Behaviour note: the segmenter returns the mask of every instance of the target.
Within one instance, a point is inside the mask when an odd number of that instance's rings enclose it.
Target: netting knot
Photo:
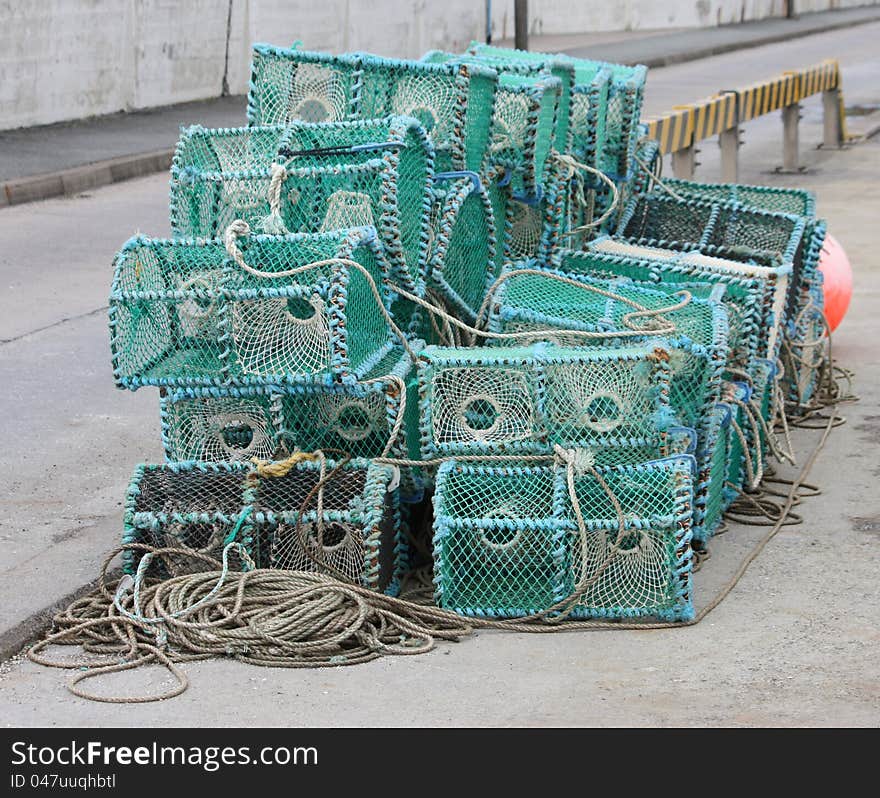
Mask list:
[[[568,466],[572,468],[578,476],[594,470],[595,466],[595,455],[592,449],[582,448],[566,449],[558,444],[554,444],[554,452],[559,459]]]

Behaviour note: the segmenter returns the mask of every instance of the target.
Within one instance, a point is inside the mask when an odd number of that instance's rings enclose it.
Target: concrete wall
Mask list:
[[[566,34],[584,31],[609,31],[714,26],[785,15],[787,0],[617,0],[613,2],[599,2],[564,0],[529,0],[530,31],[535,34]],[[493,1],[493,34],[501,38],[513,37],[513,2]],[[866,5],[870,4],[869,0],[793,0],[798,13]]]
[[[249,71],[250,45],[255,40],[287,45],[300,38],[307,48],[335,51],[361,49],[399,57],[416,57],[431,48],[459,50],[472,39],[485,37],[485,0],[0,0],[0,130],[213,97],[225,90],[232,94],[246,92]],[[781,14],[785,0],[580,0],[530,0],[530,28],[535,34],[714,25]],[[492,0],[493,37],[513,36],[513,0]],[[800,11],[865,4],[865,0],[797,0]]]

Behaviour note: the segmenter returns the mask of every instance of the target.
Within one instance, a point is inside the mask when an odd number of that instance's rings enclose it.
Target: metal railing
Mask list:
[[[738,151],[742,144],[740,124],[781,109],[783,121],[783,163],[780,171],[800,172],[798,124],[800,117],[800,101],[815,94],[822,93],[824,118],[823,147],[838,148],[846,139],[845,121],[839,65],[835,58],[800,70],[785,72],[780,76],[733,90],[724,90],[713,96],[689,104],[676,106],[664,116],[642,120],[648,125],[649,136],[658,140],[661,154],[672,154],[674,176],[685,179],[692,178],[696,165],[697,143],[718,135],[721,152],[721,182],[736,182],[738,178]]]

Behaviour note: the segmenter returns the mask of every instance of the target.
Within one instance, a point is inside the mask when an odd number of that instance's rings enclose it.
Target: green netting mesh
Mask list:
[[[433,169],[433,150],[421,127],[410,118],[392,117],[379,120],[211,130],[197,126],[183,130],[172,164],[170,211],[173,234],[181,236],[221,236],[232,221],[242,218],[254,231],[314,233],[369,225],[377,229],[389,261],[406,285],[421,287],[428,255],[428,225]]]
[[[604,237],[592,242],[587,252],[560,250],[556,253],[555,263],[562,272],[573,275],[586,275],[603,279],[626,278],[641,286],[668,293],[685,290],[700,298],[714,298],[722,303],[727,313],[728,339],[725,358],[728,368],[747,370],[757,356],[759,332],[762,328],[765,286],[761,281],[740,272],[739,264],[731,262],[732,272],[712,270],[686,262],[689,256],[678,252],[623,244]]]
[[[611,281],[545,269],[545,273],[521,273],[506,279],[495,293],[488,329],[496,333],[521,333],[527,331],[547,331],[542,340],[563,345],[583,344],[584,338],[564,331],[627,331],[624,318],[635,309],[631,303],[610,298],[594,290],[611,293],[651,310],[667,308],[681,300],[666,292],[647,289],[624,280]],[[662,314],[677,327],[675,333],[662,339],[662,346],[669,350],[671,377],[669,401],[683,424],[698,430],[702,429],[718,397],[728,349],[726,313],[718,303],[695,298],[682,308]],[[647,326],[644,339],[657,337]],[[619,346],[620,340],[611,339],[607,342],[610,347]],[[578,284],[560,282],[556,277],[563,277]]]
[[[562,58],[551,56],[539,58],[518,58],[516,51],[490,47],[478,42],[472,42],[465,54],[457,57],[462,58],[474,59],[495,69],[501,74],[508,72],[523,74],[550,74],[560,81],[561,88],[556,116],[555,145],[560,151],[571,151],[575,135],[583,136],[586,132],[583,128],[584,120],[581,116],[577,121],[581,126],[581,131],[576,130],[575,111],[573,107],[575,90],[586,88],[583,84],[579,85],[576,79],[576,72],[574,64]]]
[[[656,179],[662,171],[662,155],[660,151],[659,142],[655,139],[649,138],[647,125],[639,124],[637,131],[638,136],[635,153],[637,162],[631,178],[626,184],[630,193],[625,198],[621,205],[621,210],[627,205],[632,196],[647,193],[656,183]]]
[[[655,346],[628,346],[572,349],[538,344],[530,347],[482,347],[460,348],[427,347],[419,357],[419,373],[423,455],[427,458],[468,454],[549,453],[554,445],[591,447],[614,462],[627,461],[623,448],[653,447],[676,422],[669,405],[669,380],[668,353]]]
[[[565,469],[548,467],[468,465],[450,461],[441,467],[437,480],[434,533],[435,597],[439,606],[464,614],[509,617],[540,612],[571,595],[577,584],[599,574],[571,613],[576,617],[633,617],[650,615],[677,621],[691,616],[691,465],[686,458],[672,458],[638,465],[598,469],[621,506],[627,523],[616,554],[611,548],[619,536],[616,514],[608,496],[591,473],[575,476],[575,490],[587,535],[580,536],[567,487]]]
[[[578,262],[588,271],[614,271],[635,279],[661,283],[706,282],[725,286],[723,301],[727,309],[732,338],[731,353],[728,361],[732,367],[747,370],[755,357],[775,357],[781,345],[790,267],[784,265],[772,267],[694,252],[681,252],[656,246],[646,246],[611,238],[602,238],[590,243],[590,253],[581,259],[573,256],[567,260],[566,270],[573,269]]]
[[[799,189],[727,183],[701,183],[664,177],[663,183],[676,194],[687,199],[738,203],[758,210],[809,217],[816,217],[816,201],[814,193]],[[661,194],[664,190],[658,186],[653,193]]]
[[[117,255],[109,305],[112,364],[117,385],[133,389],[146,385],[181,387],[306,381],[317,379],[351,381],[366,374],[392,347],[388,324],[364,273],[336,262],[287,277],[257,276],[242,270],[219,239],[151,239],[133,237]],[[252,236],[238,239],[245,264],[261,272],[277,272],[334,258],[350,258],[364,267],[380,290],[388,269],[372,230],[361,229],[314,235]]]
[[[691,290],[704,285],[718,286],[724,292],[720,298],[728,313],[729,339],[728,366],[747,371],[760,352],[766,351],[772,327],[768,325],[767,310],[772,307],[772,299],[776,291],[776,275],[735,262],[693,256],[692,254],[635,245],[606,238],[601,238],[590,244],[589,252],[580,254],[565,253],[563,269],[568,272],[591,274],[598,276],[624,276],[641,283]]]
[[[449,173],[438,175],[431,224],[433,243],[428,284],[439,292],[461,318],[473,321],[489,286],[498,270],[496,229],[492,204],[487,191],[478,176],[474,174]]]
[[[501,60],[540,63],[556,61],[573,65],[575,72],[570,115],[572,151],[608,174],[624,178],[628,174],[636,141],[647,71],[643,66],[632,67],[574,58],[561,54],[550,54],[500,48],[473,42],[469,51],[484,57],[491,57]],[[595,113],[595,129],[588,127],[594,121],[590,116]],[[595,157],[595,164],[588,159]]]
[[[398,537],[399,509],[395,492],[388,492],[393,470],[362,460],[352,460],[341,468],[321,491],[321,511],[313,500],[301,511],[311,492],[334,463],[301,462],[283,476],[259,476],[250,465],[238,463],[178,463],[138,466],[133,476],[126,501],[123,542],[183,548],[219,559],[225,544],[234,539],[242,543],[257,567],[328,572],[372,589],[396,592],[406,547]],[[208,570],[216,567],[183,554],[166,554],[149,567],[156,576],[175,575],[192,570]],[[132,574],[140,561],[140,551],[126,551],[124,569]],[[242,568],[241,561],[233,557],[233,567]]]
[[[264,460],[281,458],[293,451],[325,451],[344,452],[353,457],[374,457],[387,456],[417,459],[419,455],[417,382],[409,356],[396,347],[368,373],[362,382],[354,384],[299,384],[287,386],[266,386],[173,389],[161,401],[162,436],[166,457],[169,461],[246,462],[255,457]],[[410,468],[402,468],[401,490],[406,499],[421,493],[421,477]],[[387,450],[392,431],[400,413],[404,414],[404,426],[393,446]]]
[[[251,125],[283,124],[298,119],[321,121],[331,116],[334,121],[345,117],[336,114],[346,113],[347,118],[372,119],[394,114],[414,117],[423,125],[436,149],[438,170],[466,169],[481,172],[488,145],[498,75],[495,71],[475,64],[438,64],[382,58],[367,54],[336,56],[255,44],[248,107],[248,120]],[[296,86],[305,86],[307,91],[298,90]]]
[[[556,145],[556,123],[562,92],[562,82],[541,67],[525,65],[508,65],[503,69],[499,64],[472,56],[464,56],[433,50],[421,59],[429,63],[486,63],[500,72],[488,153],[490,164],[511,170],[514,192],[537,197],[541,190],[541,177],[545,162],[552,147]]]

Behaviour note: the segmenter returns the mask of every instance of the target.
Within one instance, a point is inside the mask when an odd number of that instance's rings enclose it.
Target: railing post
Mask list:
[[[740,144],[739,137],[740,133],[739,126],[735,125],[734,127],[722,131],[719,135],[719,144],[721,152],[721,182],[738,182],[738,152]]]
[[[672,153],[672,164],[674,176],[678,179],[689,180],[693,178],[696,165],[696,145],[693,143],[684,148],[677,150]]]
[[[783,172],[799,172],[799,130],[800,104],[796,102],[782,108],[783,129]]]
[[[734,90],[722,90],[718,96],[733,97],[734,105],[731,116],[729,111],[725,112],[724,119],[727,127],[723,127],[718,134],[718,141],[720,150],[721,172],[721,181],[731,183],[738,182],[739,175],[738,160],[738,153],[740,145],[740,125],[741,113],[739,92]]]
[[[839,148],[842,143],[841,109],[839,88],[836,86],[822,92],[823,112],[823,148]]]

